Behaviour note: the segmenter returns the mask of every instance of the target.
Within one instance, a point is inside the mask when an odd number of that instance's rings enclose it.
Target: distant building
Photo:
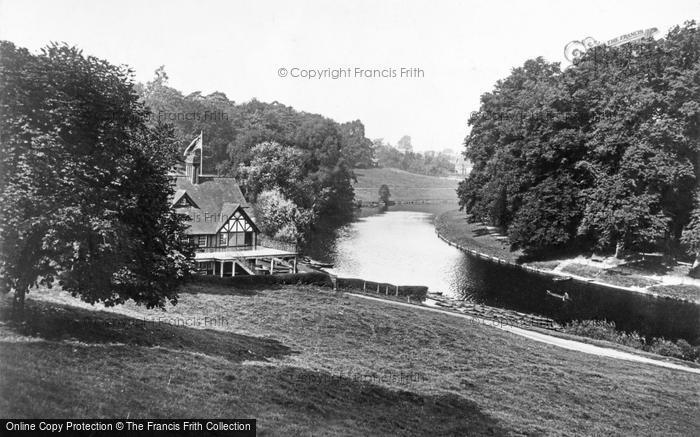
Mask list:
[[[191,242],[196,245],[195,262],[200,273],[222,276],[249,275],[284,273],[297,273],[297,251],[295,246],[277,242],[264,237],[247,211],[249,207],[235,178],[203,174],[201,169],[202,135],[200,134],[185,151],[185,174],[177,171],[171,174],[175,185],[175,191],[171,205],[177,212],[188,216],[190,226],[186,232]]]

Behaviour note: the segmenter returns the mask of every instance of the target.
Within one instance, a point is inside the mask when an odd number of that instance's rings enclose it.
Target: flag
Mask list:
[[[199,134],[189,145],[185,150],[183,154],[185,156],[196,151],[197,150],[201,150],[200,154],[203,153],[203,132],[200,132],[200,136]]]

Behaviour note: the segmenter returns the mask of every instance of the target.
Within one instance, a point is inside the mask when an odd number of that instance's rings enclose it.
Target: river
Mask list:
[[[305,248],[305,253],[315,259],[335,264],[327,271],[342,277],[358,278],[401,285],[427,285],[432,292],[440,292],[449,297],[546,316],[562,322],[578,319],[604,319],[615,322],[619,329],[638,332],[648,336],[660,336],[674,339],[683,338],[696,345],[700,339],[700,306],[690,303],[644,295],[639,293],[614,290],[578,281],[554,282],[550,278],[526,272],[516,268],[496,264],[468,255],[437,238],[433,222],[436,215],[457,207],[453,204],[433,204],[429,205],[402,205],[386,211],[368,208],[360,210],[353,222],[342,227],[314,234]],[[547,289],[559,294],[568,293],[572,300],[565,302],[547,295]]]

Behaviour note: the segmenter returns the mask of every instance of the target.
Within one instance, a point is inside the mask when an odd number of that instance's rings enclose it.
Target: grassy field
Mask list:
[[[457,179],[428,176],[411,173],[397,169],[389,168],[374,168],[370,169],[354,169],[358,181],[354,186],[356,199],[365,202],[378,201],[378,191],[381,185],[385,184],[390,188],[391,200],[398,202],[417,201],[452,201],[457,202],[456,192],[458,181]]]
[[[41,291],[30,294],[27,323],[18,326],[8,322],[8,299],[3,299],[0,332],[0,417],[199,417],[258,418],[259,435],[639,435],[693,435],[698,429],[699,378],[692,374],[587,355],[528,341],[486,326],[459,321],[449,316],[365,301],[312,286],[287,286],[233,290],[218,286],[193,284],[182,290],[180,303],[164,312],[127,305],[105,312],[77,302],[61,291]]]
[[[435,219],[435,226],[437,231],[451,242],[467,247],[485,254],[507,260],[511,262],[516,262],[522,255],[522,251],[511,251],[508,242],[502,239],[500,240],[491,235],[485,225],[478,223],[469,223],[463,211],[453,210],[442,214]]]

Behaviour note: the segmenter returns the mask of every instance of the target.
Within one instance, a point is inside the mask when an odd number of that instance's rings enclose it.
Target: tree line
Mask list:
[[[473,162],[473,171],[458,187],[460,206],[473,218],[506,227],[511,246],[535,254],[565,247],[614,252],[619,256],[628,250],[661,251],[671,256],[698,255],[700,251],[700,225],[698,180],[700,172],[700,33],[694,21],[672,28],[661,40],[647,39],[617,47],[597,46],[562,72],[558,63],[550,63],[540,58],[529,60],[495,85],[494,90],[481,96],[481,107],[468,120],[471,130],[465,141],[465,157]]]
[[[169,207],[173,189],[168,172],[181,162],[183,149],[199,131],[205,131],[205,170],[238,178],[249,200],[255,203],[260,225],[266,233],[293,242],[300,238],[322,217],[346,217],[352,212],[354,167],[372,166],[372,147],[359,120],[341,124],[320,115],[305,113],[279,103],[248,102],[238,105],[219,92],[205,96],[197,92],[186,96],[167,85],[167,75],[162,67],[148,84],[136,83],[128,66],[116,66],[65,44],[50,44],[37,55],[3,40],[0,47],[0,200],[4,206],[0,211],[0,290],[13,291],[18,308],[23,306],[24,296],[32,286],[56,284],[86,301],[115,305],[130,299],[151,307],[177,302],[177,285],[192,273],[193,248],[186,239],[187,219]]]
[[[201,131],[205,133],[204,171],[237,178],[248,200],[254,203],[263,232],[287,241],[295,241],[302,238],[322,218],[332,217],[343,218],[351,214],[353,207],[355,177],[352,169],[372,166],[372,142],[365,137],[364,125],[358,120],[341,124],[323,116],[299,111],[278,102],[267,103],[254,100],[239,105],[219,92],[204,96],[198,92],[185,95],[168,85],[166,71],[161,67],[151,82],[138,85],[137,89],[146,105],[151,111],[153,124],[167,120],[172,124],[183,148],[187,142]],[[288,212],[280,215],[280,209]]]
[[[429,151],[422,153],[414,152],[410,136],[406,135],[399,140],[396,148],[388,142],[383,139],[375,139],[373,142],[373,153],[376,160],[376,164],[380,167],[398,168],[409,172],[433,176],[446,176],[455,173],[455,160],[454,151],[443,151],[441,152]]]

